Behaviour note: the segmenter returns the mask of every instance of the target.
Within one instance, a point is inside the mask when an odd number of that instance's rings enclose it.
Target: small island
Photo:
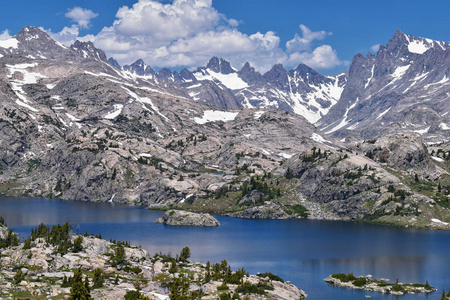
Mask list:
[[[198,226],[211,227],[220,226],[220,223],[214,217],[207,213],[196,213],[179,210],[169,210],[164,213],[163,218],[158,218],[154,223],[162,223],[167,225],[176,226]]]
[[[407,283],[398,283],[398,279],[396,283],[390,283],[385,279],[373,279],[371,275],[355,277],[353,273],[346,274],[344,273],[337,273],[331,275],[324,279],[326,283],[340,287],[364,290],[373,292],[377,292],[387,294],[399,295],[403,295],[407,293],[426,293],[435,292],[436,288],[433,287],[428,284],[428,280],[425,284],[413,283],[415,284]]]

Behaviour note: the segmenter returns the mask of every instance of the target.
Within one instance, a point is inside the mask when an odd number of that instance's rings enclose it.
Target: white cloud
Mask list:
[[[378,52],[380,45],[381,44],[378,44],[374,45],[370,48],[373,53],[376,54]]]
[[[301,37],[297,34],[295,34],[294,38],[286,43],[286,48],[288,53],[299,51],[310,50],[311,48],[311,43],[315,40],[322,40],[333,33],[329,32],[323,31],[312,32],[309,28],[302,24],[299,26],[302,33]]]
[[[9,33],[9,30],[7,29],[3,31],[0,35],[0,40],[7,40],[11,38],[12,37]]]
[[[246,34],[238,30],[239,21],[228,18],[216,10],[212,5],[212,0],[174,0],[167,5],[157,0],[139,0],[131,7],[123,6],[116,12],[116,19],[111,26],[103,28],[97,35],[83,37],[83,39],[93,41],[96,46],[104,50],[108,56],[116,58],[121,64],[129,64],[140,58],[153,67],[176,67],[183,66],[193,68],[204,65],[213,56],[221,57],[230,61],[233,66],[239,68],[247,61],[260,71],[264,72],[270,69],[275,63],[282,63],[287,67],[294,67],[299,63],[305,63],[318,68],[331,68],[337,65],[341,64],[335,51],[329,46],[323,45],[313,49],[312,44],[322,40],[332,33],[324,31],[312,31],[304,25],[300,25],[301,35],[296,34],[294,38],[286,43],[286,50],[282,47],[280,38],[273,32]],[[79,24],[66,27],[59,33],[48,33],[58,40],[66,44],[74,41],[79,34],[79,29],[89,26],[90,19],[96,16],[93,12],[77,7],[69,11],[66,16]]]
[[[289,60],[290,64],[294,65],[296,64],[303,63],[313,68],[317,68],[326,69],[335,67],[344,63],[339,60],[339,59],[335,50],[333,50],[331,46],[327,45],[318,46],[314,51],[310,52],[297,52],[293,53],[289,56]]]
[[[77,23],[80,28],[89,28],[90,26],[91,19],[95,18],[99,15],[88,9],[86,9],[79,7],[75,7],[73,8],[68,10],[66,14],[65,15],[66,17],[71,19],[72,21]]]

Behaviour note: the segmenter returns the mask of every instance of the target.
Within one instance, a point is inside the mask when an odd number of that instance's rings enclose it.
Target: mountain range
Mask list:
[[[0,43],[0,193],[7,195],[28,195],[87,201],[113,201],[161,208],[174,207],[190,210],[235,214],[240,217],[269,218],[304,217],[323,219],[362,219],[369,221],[412,226],[446,227],[450,217],[450,190],[448,132],[450,128],[448,97],[450,44],[406,35],[399,31],[375,54],[355,55],[347,72],[333,76],[325,76],[302,64],[287,72],[280,63],[262,75],[247,62],[239,71],[222,59],[213,57],[205,67],[177,72],[166,68],[156,71],[142,60],[123,66],[90,43],[77,41],[67,48],[36,27],[25,27],[15,36]]]

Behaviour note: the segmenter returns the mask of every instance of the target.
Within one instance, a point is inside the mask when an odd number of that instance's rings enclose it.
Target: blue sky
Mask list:
[[[353,55],[359,52],[366,54],[375,44],[386,44],[397,28],[408,34],[446,41],[450,41],[450,19],[447,15],[450,10],[450,1],[407,1],[403,0],[355,1],[319,0],[315,1],[287,0],[178,0],[171,1],[141,0],[16,0],[3,3],[0,13],[0,32],[7,30],[10,35],[14,35],[23,27],[29,25],[41,27],[63,43],[69,44],[77,38],[91,41],[124,64],[140,58],[157,69],[166,66],[177,69],[183,66],[192,67],[204,65],[212,55],[223,57],[239,68],[248,60],[263,73],[275,63],[282,63],[289,69],[301,63],[305,63],[325,74],[333,74],[347,69]]]

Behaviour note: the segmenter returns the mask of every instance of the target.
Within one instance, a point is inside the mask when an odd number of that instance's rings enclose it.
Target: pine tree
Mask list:
[[[104,286],[105,279],[105,275],[102,269],[98,268],[97,267],[94,271],[93,278],[93,289],[100,288]]]
[[[87,277],[84,283],[83,282],[81,269],[80,268],[74,273],[72,286],[70,291],[69,300],[89,300],[93,299],[90,294],[90,291],[87,279]]]

